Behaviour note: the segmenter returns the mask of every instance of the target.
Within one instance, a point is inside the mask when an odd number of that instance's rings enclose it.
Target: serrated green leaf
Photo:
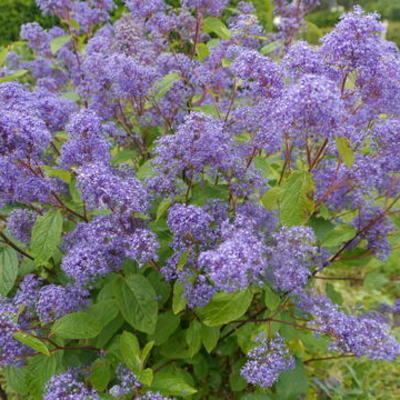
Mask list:
[[[56,321],[51,330],[53,334],[65,339],[90,339],[96,337],[100,333],[102,328],[102,324],[95,318],[89,314],[81,312],[76,313],[68,314]]]
[[[303,171],[294,171],[290,176],[282,188],[282,193],[280,201],[280,209],[281,225],[290,226],[304,225],[308,220],[314,210],[314,203],[312,199],[312,195],[315,188],[313,177],[311,173]]]
[[[139,381],[143,384],[147,386],[149,386],[152,384],[153,380],[153,373],[152,369],[148,368],[148,369],[143,370],[136,373],[136,376]]]
[[[57,53],[60,49],[70,41],[71,41],[72,37],[71,35],[62,35],[64,36],[59,36],[55,38],[50,41],[50,45],[51,51],[53,55]]]
[[[180,318],[176,315],[169,311],[159,315],[155,332],[149,338],[155,341],[156,345],[160,345],[168,341],[169,337],[175,332],[178,327],[180,323]]]
[[[71,182],[72,176],[70,172],[62,169],[55,168],[48,166],[45,165],[41,167],[45,172],[47,176],[52,177],[57,177],[64,181],[64,182],[69,183]]]
[[[187,383],[182,377],[166,372],[160,372],[155,375],[151,386],[151,390],[155,392],[159,392],[164,395],[169,396],[179,396],[186,397],[191,395],[197,392],[197,390]]]
[[[118,316],[119,310],[117,303],[114,299],[105,299],[107,300],[102,300],[95,304],[91,306],[89,310],[90,314],[94,316],[98,321],[100,321],[103,326],[107,325],[110,322]]]
[[[6,297],[13,287],[16,281],[18,274],[18,258],[17,254],[15,250],[9,247],[5,247],[0,249],[0,296]]]
[[[355,160],[355,156],[354,152],[351,147],[349,140],[345,137],[336,137],[336,141],[337,149],[341,158],[344,163],[348,168],[352,168]]]
[[[7,47],[4,47],[0,49],[0,66],[2,66],[6,60],[8,55],[9,51]]]
[[[41,341],[41,340],[30,335],[22,332],[18,332],[13,335],[15,339],[33,349],[40,353],[44,354],[49,356],[50,354],[49,350],[45,343]]]
[[[96,390],[100,392],[104,391],[107,387],[110,381],[112,376],[111,365],[109,361],[104,359],[100,359],[93,364],[91,378],[90,376],[90,381],[93,386]]]
[[[282,42],[281,40],[277,40],[270,43],[269,43],[260,49],[260,53],[264,55],[267,55],[272,53],[281,46],[282,46]]]
[[[202,342],[204,346],[208,353],[211,353],[215,348],[218,342],[218,340],[220,336],[220,331],[219,327],[211,327],[204,325],[202,325],[201,330],[201,336]]]
[[[306,392],[308,388],[309,384],[307,376],[303,365],[300,361],[296,361],[296,365],[295,369],[284,372],[280,377],[276,385],[276,392],[278,396],[279,400],[296,400],[302,397]]]
[[[170,207],[172,203],[172,199],[168,199],[168,198],[162,200],[158,207],[156,215],[156,221],[157,221],[162,217],[164,216],[167,211]]]
[[[181,76],[177,73],[173,72],[166,75],[160,80],[155,83],[153,87],[154,94],[153,99],[157,102],[164,97],[167,93],[173,86],[175,83],[181,80]]]
[[[264,207],[268,210],[273,210],[278,208],[279,200],[282,193],[282,188],[277,186],[272,188],[271,188],[263,195],[261,200]]]
[[[202,61],[209,56],[210,52],[209,48],[208,47],[205,43],[198,43],[196,46],[196,52],[199,60]]]
[[[186,332],[185,333],[185,339],[188,346],[189,347],[190,357],[193,357],[200,350],[201,346],[201,325],[197,320],[193,320]]]
[[[130,369],[134,370],[138,369],[138,370],[142,369],[142,364],[140,352],[140,346],[139,342],[137,338],[134,334],[130,332],[124,331],[120,338],[120,347],[122,359]]]
[[[247,290],[235,293],[217,293],[209,304],[204,307],[198,308],[198,313],[204,324],[211,326],[217,326],[231,322],[243,316],[250,306],[253,296],[250,290]]]
[[[13,81],[18,79],[22,77],[28,73],[28,70],[24,69],[21,69],[12,74],[2,77],[0,77],[0,83],[4,83]]]
[[[175,282],[173,289],[173,302],[172,307],[174,314],[177,314],[186,308],[186,300],[184,297],[184,288],[182,284],[178,282]]]
[[[264,301],[269,311],[273,311],[277,309],[281,302],[281,299],[278,294],[275,293],[271,288],[266,286],[264,289],[265,293]]]
[[[357,232],[357,231],[353,226],[349,225],[340,225],[337,226],[327,234],[325,238],[322,242],[322,245],[326,247],[334,247],[346,242],[354,238]]]
[[[229,30],[225,24],[219,19],[215,17],[210,16],[206,18],[205,18],[203,22],[203,28],[204,32],[209,33],[214,33],[222,39],[227,40],[231,39],[231,34]]]
[[[155,291],[150,283],[143,275],[138,274],[134,274],[122,279],[117,280],[114,285],[114,293],[120,310],[126,321],[136,329],[142,332],[152,334],[155,329],[157,321],[158,305]]]
[[[52,257],[60,242],[62,232],[63,220],[61,212],[57,210],[51,210],[37,218],[32,230],[31,251],[35,259],[35,263],[38,265],[45,263]]]

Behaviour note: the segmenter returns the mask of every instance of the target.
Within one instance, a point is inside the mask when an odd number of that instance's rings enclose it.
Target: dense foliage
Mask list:
[[[304,28],[304,15],[316,6],[317,0],[274,1],[279,30],[265,33],[250,3],[206,0],[181,0],[181,5],[161,0],[126,0],[128,11],[111,24],[108,19],[114,5],[112,0],[36,0],[42,12],[58,18],[61,25],[46,31],[37,23],[22,25],[21,34],[31,51],[1,52],[0,107],[0,360],[6,391],[0,388],[3,399],[11,392],[23,399],[72,400],[126,399],[161,400],[168,398],[215,399],[299,399],[307,392],[309,365],[337,358],[392,362],[399,357],[400,347],[392,331],[400,312],[399,300],[386,296],[390,302],[342,302],[346,292],[327,282],[361,280],[375,292],[386,278],[377,272],[365,274],[362,267],[384,265],[399,243],[400,157],[400,54],[396,45],[381,38],[383,28],[378,16],[354,7],[316,47],[297,39]],[[358,265],[358,277],[348,275]]]

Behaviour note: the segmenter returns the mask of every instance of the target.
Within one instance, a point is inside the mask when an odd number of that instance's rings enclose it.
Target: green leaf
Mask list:
[[[44,165],[42,168],[45,172],[47,176],[52,177],[57,177],[67,183],[70,183],[72,178],[71,172],[65,170]]]
[[[27,368],[28,369],[27,382],[29,389],[30,399],[38,400],[42,400],[44,396],[42,396],[45,385],[51,377],[55,375],[59,369],[61,365],[61,361],[63,353],[64,352],[60,351],[50,355],[51,356],[44,355],[40,355],[30,358]]]
[[[19,69],[21,70],[18,70],[14,73],[13,74],[2,77],[0,77],[0,83],[4,83],[13,81],[18,79],[22,77],[28,73],[28,70],[24,69]]]
[[[162,217],[163,217],[171,205],[172,204],[172,200],[167,198],[162,200],[158,207],[156,217],[156,221],[157,221]]]
[[[128,367],[133,370],[138,369],[142,369],[142,363],[140,353],[140,347],[139,342],[136,336],[130,332],[124,331],[120,338],[120,347],[122,358]]]
[[[166,372],[160,372],[155,375],[151,386],[151,390],[155,392],[159,392],[164,395],[168,396],[179,396],[186,397],[191,395],[197,392],[197,390],[188,384],[182,377]]]
[[[201,330],[201,336],[202,342],[204,346],[208,353],[211,353],[215,348],[218,342],[218,340],[220,336],[220,331],[219,327],[211,327],[204,325],[202,325]]]
[[[270,287],[266,286],[264,290],[265,292],[264,302],[267,307],[269,311],[273,311],[277,309],[277,308],[281,302],[281,299],[278,294],[275,293]]]
[[[18,332],[13,335],[15,339],[40,353],[47,355],[50,355],[49,349],[47,348],[46,344],[39,339],[32,336],[28,334],[20,332]]]
[[[101,359],[96,361],[93,365],[92,373],[90,379],[91,383],[96,390],[100,392],[104,391],[107,387],[112,377],[111,370],[111,366],[108,360]]]
[[[270,43],[269,43],[260,49],[260,53],[263,55],[267,55],[271,53],[272,53],[282,45],[282,41],[281,40],[277,40]]]
[[[336,137],[336,141],[337,149],[341,158],[344,163],[348,168],[352,168],[355,160],[355,156],[354,152],[351,147],[349,140],[345,137]]]
[[[117,153],[117,154],[113,156],[111,162],[113,165],[117,165],[125,163],[128,161],[132,161],[132,159],[134,159],[137,154],[138,153],[134,150],[124,150]]]
[[[196,52],[199,60],[202,61],[209,56],[210,51],[208,47],[205,43],[198,43],[196,46]]]
[[[147,343],[143,349],[141,354],[140,357],[143,365],[145,364],[149,356],[152,349],[153,349],[155,342],[153,341],[151,341]]]
[[[56,321],[51,330],[52,333],[61,337],[65,339],[88,339],[96,337],[100,332],[102,328],[102,324],[95,318],[88,314],[80,312],[69,314]]]
[[[143,370],[136,373],[136,376],[139,381],[143,384],[147,386],[149,386],[152,384],[153,378],[153,373],[152,369],[148,368],[148,369]]]
[[[5,62],[7,59],[9,51],[7,47],[4,47],[0,49],[0,66],[2,66]]]
[[[52,257],[60,242],[61,238],[63,222],[62,214],[57,210],[52,210],[38,217],[33,227],[32,232],[31,251],[35,259],[35,263],[38,265],[45,263]]]
[[[184,297],[184,288],[182,284],[176,281],[173,288],[173,302],[172,307],[174,314],[177,314],[186,308],[186,300]]]
[[[95,304],[90,307],[89,311],[104,327],[110,322],[117,317],[119,311],[117,303],[114,299],[109,299],[103,300]]]
[[[189,347],[190,357],[193,357],[200,350],[201,346],[201,326],[202,326],[197,320],[193,320],[186,332],[185,333],[185,339],[188,346]]]
[[[153,87],[154,93],[154,100],[157,102],[164,97],[167,93],[173,86],[175,83],[181,80],[181,76],[177,73],[173,72],[166,75],[160,80],[155,83]]]
[[[276,390],[279,400],[296,400],[302,397],[307,391],[309,384],[307,376],[305,372],[303,364],[297,360],[295,369],[282,373],[279,380],[276,385]]]
[[[278,208],[279,202],[280,197],[282,193],[282,188],[277,186],[270,189],[263,195],[261,200],[264,207],[265,208],[269,210],[273,210],[277,208]]]
[[[343,224],[335,227],[335,229],[330,231],[322,242],[323,247],[334,247],[339,245],[352,239],[356,236],[357,230],[352,226]]]
[[[283,191],[281,196],[280,209],[281,224],[287,226],[291,226],[304,225],[308,220],[314,209],[314,203],[312,199],[312,195],[315,188],[313,177],[311,173],[303,171],[294,171],[290,176],[286,183],[283,186]]]
[[[9,247],[5,247],[0,249],[0,296],[6,297],[13,287],[16,281],[18,274],[18,258],[17,254],[15,250]]]
[[[237,319],[244,315],[251,303],[253,296],[249,289],[248,290],[235,293],[217,293],[209,304],[204,307],[198,308],[198,313],[204,324],[211,326],[217,326],[228,323]]]
[[[159,315],[155,332],[150,338],[155,341],[156,345],[160,345],[168,341],[169,337],[175,332],[178,327],[180,323],[180,318],[169,311]]]
[[[65,45],[72,39],[72,36],[70,35],[66,35],[62,36],[59,36],[55,38],[50,41],[50,45],[51,51],[53,55],[55,54]]]
[[[122,279],[117,280],[114,286],[114,294],[121,312],[126,321],[136,329],[142,332],[152,334],[155,329],[157,321],[158,305],[155,292],[151,284],[143,275],[138,274],[134,274]]]
[[[204,32],[209,33],[214,33],[222,39],[227,40],[231,39],[231,34],[229,30],[225,24],[219,19],[218,18],[209,16],[209,17],[205,18],[203,22],[203,28]]]
[[[337,291],[331,283],[328,283],[326,286],[326,293],[329,298],[335,303],[340,305],[343,303],[343,299],[341,293]]]

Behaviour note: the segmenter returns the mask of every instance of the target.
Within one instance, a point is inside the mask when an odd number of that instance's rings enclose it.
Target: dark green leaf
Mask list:
[[[203,28],[204,32],[209,33],[214,33],[222,39],[227,40],[231,39],[231,34],[229,30],[223,22],[219,19],[218,18],[209,16],[209,17],[205,18],[203,22]]]
[[[277,384],[276,385],[276,389],[279,400],[296,400],[306,393],[309,384],[307,376],[305,372],[303,364],[299,361],[296,361],[296,365],[295,369],[282,373]]]
[[[202,342],[204,346],[208,353],[211,353],[217,345],[220,334],[220,330],[219,327],[211,327],[204,325],[202,325],[201,330],[201,334]]]
[[[170,373],[164,372],[160,372],[155,374],[151,388],[152,391],[159,392],[164,395],[169,396],[179,396],[186,397],[191,395],[197,392],[197,390],[191,386],[181,377]]]
[[[32,232],[31,250],[36,264],[42,264],[48,261],[52,257],[60,242],[62,230],[63,222],[62,214],[57,210],[52,210],[38,217],[33,227]]]
[[[154,332],[157,321],[158,305],[155,292],[151,284],[143,275],[137,274],[133,274],[123,279],[119,279],[114,286],[114,294],[117,300],[119,308],[126,321],[136,329],[143,332],[151,334]]]
[[[154,334],[149,337],[154,340],[156,345],[160,345],[166,342],[169,338],[175,331],[178,327],[180,323],[180,318],[169,311],[159,315],[155,332]]]
[[[46,344],[39,339],[32,336],[28,334],[20,332],[18,332],[13,335],[15,339],[26,345],[31,348],[41,353],[46,355],[50,355],[49,349],[47,348]]]
[[[104,391],[107,387],[110,381],[112,376],[111,371],[111,366],[109,361],[104,359],[100,359],[94,363],[90,380],[91,383],[96,390],[100,392]]]
[[[52,333],[61,337],[65,339],[88,339],[96,337],[100,333],[102,328],[102,324],[97,319],[90,315],[82,312],[79,312],[66,315],[55,322],[52,328]]]
[[[182,284],[178,282],[175,282],[173,289],[173,302],[172,306],[174,314],[177,314],[186,308],[186,300],[184,297],[184,288]]]
[[[120,347],[122,359],[130,369],[134,370],[142,368],[142,364],[140,354],[140,345],[138,340],[136,336],[130,332],[124,331],[120,338]]]
[[[235,293],[217,293],[209,304],[204,307],[199,308],[198,312],[204,323],[209,326],[216,326],[228,323],[243,316],[249,307],[253,296],[249,289],[248,290]]]
[[[286,183],[284,184],[280,201],[280,216],[282,225],[289,226],[304,225],[308,220],[314,209],[314,203],[312,199],[313,192],[315,188],[314,183],[313,176],[311,173],[303,171],[295,171],[290,176]]]
[[[186,342],[189,348],[190,356],[192,357],[200,350],[201,346],[201,329],[202,325],[197,320],[193,320],[195,321],[192,321],[188,329],[186,330],[185,337]]]
[[[7,247],[3,248],[0,248],[0,296],[6,297],[10,291],[13,287],[17,278],[18,274],[18,257],[16,252],[14,249]]]

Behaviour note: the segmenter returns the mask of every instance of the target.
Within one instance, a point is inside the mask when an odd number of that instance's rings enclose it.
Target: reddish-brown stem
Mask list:
[[[304,361],[304,363],[308,363],[313,362],[320,361],[335,360],[347,358],[351,358],[356,357],[352,354],[343,354],[345,355],[326,357],[316,358],[312,358]]]
[[[0,231],[0,236],[3,240],[5,244],[6,244],[15,250],[22,255],[32,260],[34,260],[34,258],[32,256],[22,249],[16,244],[9,239],[4,233]]]

